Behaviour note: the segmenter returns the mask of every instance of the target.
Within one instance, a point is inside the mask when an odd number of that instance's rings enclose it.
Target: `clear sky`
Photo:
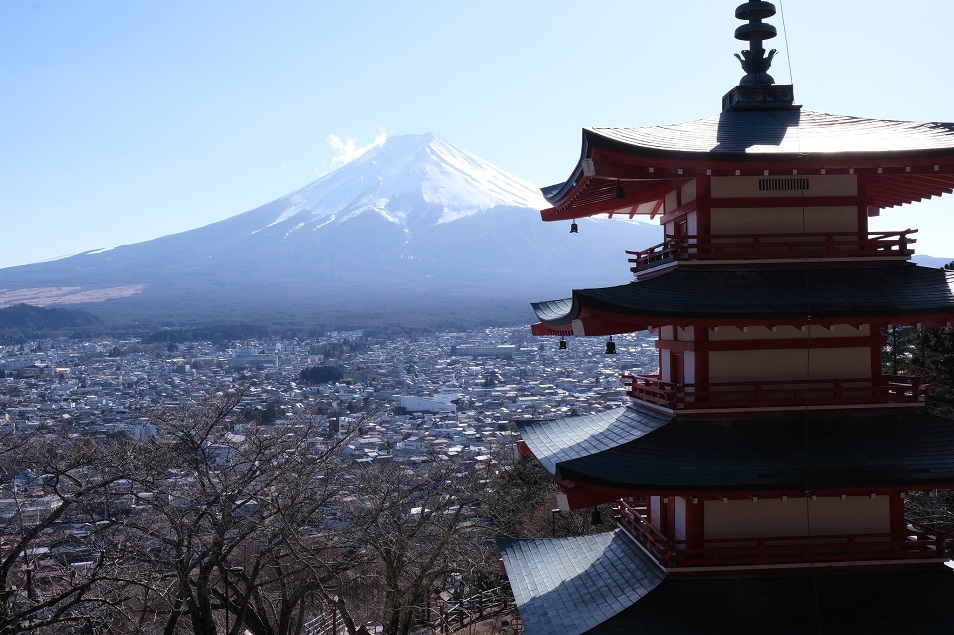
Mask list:
[[[432,132],[538,186],[563,181],[577,161],[582,127],[669,124],[718,114],[721,98],[744,74],[732,55],[748,45],[733,38],[737,0],[629,1],[500,0],[399,2],[362,0],[1,0],[0,19],[0,268],[92,249],[137,242],[202,226],[256,207],[299,188],[384,135]],[[912,4],[882,0],[776,0],[778,37],[765,44],[779,50],[771,72],[778,83],[794,82],[796,101],[811,110],[880,118],[954,122],[951,41],[954,1]],[[918,253],[953,257],[954,195],[925,205],[886,210],[876,229],[920,228]]]

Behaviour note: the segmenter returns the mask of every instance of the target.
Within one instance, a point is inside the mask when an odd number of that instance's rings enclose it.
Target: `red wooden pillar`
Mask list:
[[[899,492],[889,493],[889,507],[890,531],[892,535],[901,535],[906,529],[906,523],[904,515],[904,494]]]
[[[704,504],[701,498],[693,495],[686,496],[685,534],[688,541],[701,541],[704,537]]]

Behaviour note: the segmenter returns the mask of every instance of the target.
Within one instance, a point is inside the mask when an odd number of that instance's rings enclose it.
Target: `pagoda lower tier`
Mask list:
[[[711,419],[668,415],[636,405],[591,415],[521,423],[522,453],[535,456],[559,483],[558,505],[566,511],[617,501],[617,524],[663,570],[672,573],[876,566],[939,563],[946,559],[946,535],[920,526],[905,517],[904,500],[911,493],[954,488],[954,422],[917,409],[885,412],[819,412]]]
[[[770,492],[777,496],[829,493],[923,490],[954,486],[954,421],[930,414],[920,408],[882,412],[808,411],[804,413],[709,419],[668,415],[634,404],[596,414],[545,421],[519,422],[519,427],[526,449],[563,484],[570,508],[584,508],[634,494],[656,494],[721,498],[728,491],[734,497]]]

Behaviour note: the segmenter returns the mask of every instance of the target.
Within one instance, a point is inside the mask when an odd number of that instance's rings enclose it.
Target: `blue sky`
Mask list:
[[[733,38],[735,0],[636,1],[488,0],[469,2],[423,0],[411,3],[358,0],[342,3],[298,0],[252,1],[231,0],[3,0],[0,4],[0,190],[1,267],[144,240],[205,225],[262,205],[333,169],[344,157],[386,135],[432,132],[533,183],[544,186],[564,179],[576,162],[583,126],[635,126],[673,123],[717,114],[721,97],[743,74],[732,54],[747,46]],[[796,101],[813,110],[879,118],[954,121],[949,26],[954,23],[954,3],[936,2],[917,12],[910,5],[884,0],[775,0],[782,13],[769,20],[781,34],[766,44],[780,50],[771,71],[778,83],[794,82]],[[952,257],[952,202],[944,200],[886,211],[875,229],[920,228],[918,252]]]

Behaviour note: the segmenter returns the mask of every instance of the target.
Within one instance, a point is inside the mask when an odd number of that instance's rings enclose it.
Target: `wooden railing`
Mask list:
[[[887,375],[876,378],[758,381],[699,384],[680,384],[662,381],[658,375],[624,375],[623,379],[628,382],[628,395],[632,398],[674,410],[687,409],[740,408],[760,406],[835,405],[904,403],[916,404],[924,401],[927,386],[920,377]]]
[[[634,272],[670,262],[702,260],[770,260],[781,259],[910,256],[915,252],[909,247],[916,242],[910,235],[918,231],[909,229],[901,232],[881,233],[834,232],[824,233],[777,234],[744,234],[707,236],[689,235],[680,237],[666,236],[664,242],[642,251],[626,251]]]
[[[692,540],[672,540],[656,530],[648,521],[645,510],[620,502],[618,524],[654,557],[660,565],[668,569],[683,567],[728,567],[803,564],[807,565],[825,562],[852,562],[894,560],[938,559],[945,556],[945,535],[908,521],[904,533],[879,533]]]

